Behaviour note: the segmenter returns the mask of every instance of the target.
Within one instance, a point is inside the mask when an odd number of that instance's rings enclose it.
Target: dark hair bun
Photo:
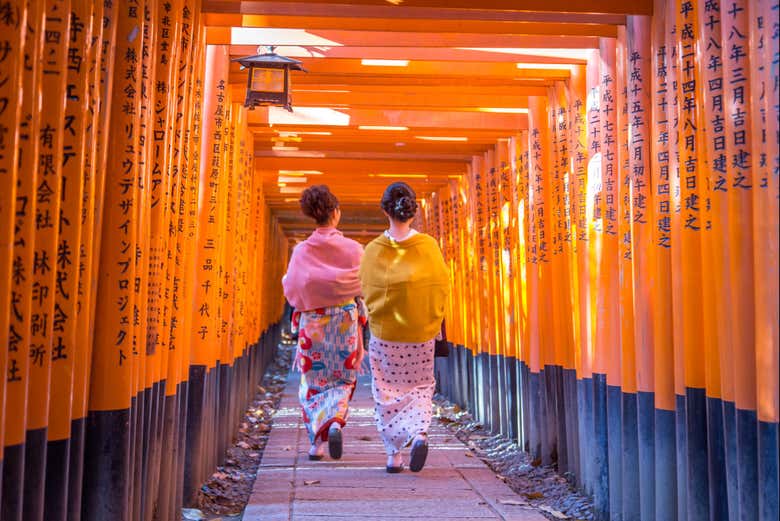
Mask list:
[[[403,196],[396,200],[394,206],[395,213],[400,220],[404,221],[409,219],[415,215],[417,205],[415,201],[409,197]]]
[[[403,182],[395,182],[388,186],[383,195],[381,202],[382,209],[392,218],[401,222],[406,222],[415,216],[418,206],[416,200],[416,195],[409,185]]]
[[[335,210],[339,206],[337,197],[332,194],[326,185],[314,185],[304,190],[301,195],[300,202],[302,211],[305,215],[314,219],[318,225],[326,225],[331,219]]]

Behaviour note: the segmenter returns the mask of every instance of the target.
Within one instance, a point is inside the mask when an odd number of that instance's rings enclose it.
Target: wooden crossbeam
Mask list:
[[[355,91],[350,88],[316,91],[318,90],[299,90],[293,93],[295,107],[328,107],[387,108],[414,110],[435,110],[474,111],[483,107],[504,108],[528,108],[528,95],[496,95],[488,96],[476,93],[418,93],[416,89],[391,91],[365,92]],[[236,84],[232,86],[233,99],[243,99],[246,89],[245,85]],[[545,95],[545,88],[523,88],[522,92],[531,92],[535,95]]]
[[[481,78],[496,78],[516,80],[538,78],[553,79],[565,79],[570,76],[570,72],[566,65],[560,65],[560,69],[553,69],[545,68],[545,64],[540,63],[538,68],[533,67],[534,64],[523,64],[523,68],[518,68],[515,62],[496,62],[419,61],[415,60],[409,61],[408,66],[371,66],[363,64],[360,59],[330,58],[326,59],[313,59],[306,62],[305,66],[308,72],[295,74],[293,79],[307,74],[316,75],[328,75],[335,74],[348,76],[357,75],[387,75],[400,77],[415,76],[457,77],[462,76]],[[231,73],[240,72],[240,65],[235,61],[231,66]]]
[[[480,6],[471,6],[467,9],[460,8],[412,7],[402,5],[355,5],[355,3],[323,3],[311,2],[301,3],[279,2],[244,2],[237,12],[223,14],[292,16],[395,19],[468,20],[501,21],[551,22],[618,24],[625,24],[625,14],[590,12],[564,11],[543,11],[508,9],[485,9]]]
[[[340,84],[346,89],[348,85],[369,86],[383,86],[395,83],[406,86],[407,89],[415,89],[419,87],[453,86],[460,85],[465,89],[476,89],[480,88],[489,89],[513,86],[520,88],[525,87],[546,87],[552,85],[552,80],[543,77],[519,79],[511,79],[496,77],[490,78],[460,75],[451,75],[443,76],[431,75],[414,77],[410,76],[406,77],[388,74],[371,74],[346,76],[338,74],[313,74],[293,73],[292,78],[293,85],[300,89],[306,86],[327,84],[331,85]],[[246,72],[232,72],[229,77],[229,83],[234,84],[241,84],[246,85]]]
[[[243,15],[239,14],[206,14],[203,19],[208,27],[250,27],[273,28],[306,28],[312,30],[353,30],[388,31],[401,34],[407,32],[462,33],[467,31],[471,33],[491,34],[559,35],[613,37],[617,37],[617,25],[601,23],[579,23],[512,21],[420,19],[365,18],[314,16]]]
[[[475,33],[468,31],[457,33],[407,32],[354,30],[317,30],[310,28],[300,29],[286,33],[283,40],[277,32],[249,43],[256,45],[312,46],[312,37],[334,43],[319,45],[324,47],[333,46],[358,47],[385,47],[392,43],[393,46],[416,49],[433,48],[455,49],[460,48],[532,48],[597,49],[599,45],[597,36],[502,34]],[[231,27],[225,26],[207,26],[207,43],[229,45],[234,44]],[[266,42],[263,38],[270,38]]]
[[[632,2],[623,2],[615,0],[525,0],[521,2],[514,0],[489,0],[481,1],[477,5],[471,0],[404,0],[400,2],[392,2],[402,8],[474,9],[487,10],[497,10],[514,12],[521,11],[540,11],[570,13],[593,13],[638,14],[650,15],[653,11],[653,0],[636,0]],[[261,4],[265,2],[250,2],[238,0],[204,0],[201,5],[204,12],[238,13],[253,9],[253,4]],[[275,2],[289,4],[297,6],[304,4],[334,5],[344,4],[344,1],[324,0],[282,0]],[[348,3],[357,6],[388,6],[389,2],[381,0],[356,0]]]
[[[465,173],[468,163],[460,161],[417,161],[412,157],[405,161],[401,160],[375,160],[316,158],[268,158],[264,157],[255,159],[256,170],[275,172],[281,170],[317,170],[327,173],[344,173],[365,175],[372,173],[405,174],[409,173],[444,176]]]
[[[486,129],[505,129],[509,132],[527,128],[528,119],[526,114],[512,114],[468,112],[419,111],[407,110],[381,110],[357,109],[340,112],[334,110],[334,115],[348,113],[347,124],[354,127],[379,127],[384,126],[426,129],[431,128],[454,129],[463,128]],[[328,124],[328,120],[313,119],[302,106],[294,114],[283,114],[282,110],[274,109],[271,115],[267,107],[261,107],[249,112],[248,121],[250,126],[274,124]]]
[[[354,45],[340,46],[324,46],[305,44],[301,45],[279,45],[274,51],[285,56],[308,61],[316,59],[375,59],[452,62],[511,63],[517,62],[555,64],[586,63],[582,49],[548,48],[519,48],[495,50],[488,48],[478,49],[429,47],[389,46],[358,46]],[[257,54],[258,44],[230,44],[229,54],[234,58]]]

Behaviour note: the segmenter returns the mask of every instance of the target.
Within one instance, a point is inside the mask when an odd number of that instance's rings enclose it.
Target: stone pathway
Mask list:
[[[426,519],[437,520],[477,520],[544,521],[545,517],[528,505],[504,483],[478,458],[468,456],[470,450],[435,421],[429,434],[430,448],[425,468],[419,474],[408,471],[392,475],[385,472],[386,457],[374,423],[369,377],[361,376],[352,404],[350,419],[344,431],[344,456],[339,460],[308,461],[307,454],[309,446],[297,400],[298,374],[293,374],[288,380],[258,472],[252,495],[243,517],[243,521],[332,521],[336,519],[398,521]],[[408,464],[408,448],[403,455]]]

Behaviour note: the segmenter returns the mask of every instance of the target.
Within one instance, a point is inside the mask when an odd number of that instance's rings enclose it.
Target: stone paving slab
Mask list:
[[[458,513],[458,515],[474,519],[497,519],[491,509],[485,504],[481,504],[473,499],[446,499],[446,508],[442,508],[443,499],[421,499],[416,496],[406,497],[392,497],[385,495],[384,499],[378,499],[364,500],[359,490],[352,490],[353,494],[357,497],[341,500],[319,501],[301,501],[297,497],[293,515],[329,515],[336,519],[347,518],[362,519],[368,516],[381,517],[388,519],[394,519],[400,516],[411,517],[417,516],[422,519],[430,519],[442,514],[441,518],[450,517],[446,514]]]
[[[473,500],[473,492],[471,488],[466,487],[455,489],[450,488],[406,487],[394,487],[396,495],[413,495],[416,500],[422,499],[439,500],[446,496],[447,501],[454,500]],[[296,487],[296,500],[309,501],[329,501],[339,496],[344,487],[326,486],[318,486]],[[387,488],[375,487],[364,487],[360,489],[360,497],[365,501],[384,500],[388,497]]]
[[[361,520],[372,521],[388,521],[388,519],[392,519],[394,521],[419,521],[422,519],[428,519],[432,521],[440,519],[446,519],[446,521],[468,521],[474,519],[473,517],[448,517],[444,518],[434,517],[391,517],[367,516],[360,518]],[[322,516],[296,515],[293,519],[293,521],[333,521],[333,517],[329,516]],[[497,519],[495,518],[486,518],[489,519]]]
[[[385,472],[386,457],[373,418],[373,407],[368,376],[362,376],[351,405],[350,419],[344,431],[344,456],[339,460],[308,461],[309,442],[300,415],[297,399],[298,375],[290,375],[281,401],[258,472],[252,495],[243,517],[244,521],[331,521],[335,519],[393,521],[428,519],[448,521],[469,520],[546,521],[539,512],[528,506],[507,504],[501,501],[523,502],[523,498],[515,493],[505,484],[478,458],[468,456],[469,450],[449,432],[434,423],[429,434],[430,449],[425,468],[420,473],[404,472],[392,475]],[[408,462],[408,448],[403,455]]]

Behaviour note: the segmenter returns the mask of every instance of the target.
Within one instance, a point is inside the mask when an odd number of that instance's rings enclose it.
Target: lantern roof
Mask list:
[[[251,66],[255,66],[277,68],[287,68],[291,70],[299,70],[307,72],[302,66],[302,62],[298,60],[279,55],[271,50],[271,52],[238,58],[235,58],[231,61],[236,61],[246,68]]]

